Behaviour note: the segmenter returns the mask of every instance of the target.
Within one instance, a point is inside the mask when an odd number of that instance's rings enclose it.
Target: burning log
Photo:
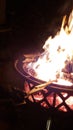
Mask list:
[[[23,60],[23,63],[27,63],[32,62],[37,60],[37,59],[40,55],[40,53],[36,53],[38,54],[25,54],[24,57],[25,60]]]
[[[51,80],[53,81],[49,81],[45,83],[35,86],[32,90],[28,92],[26,97],[27,97],[32,94],[34,94],[34,93],[39,91],[43,89],[54,82],[57,82],[57,80]]]

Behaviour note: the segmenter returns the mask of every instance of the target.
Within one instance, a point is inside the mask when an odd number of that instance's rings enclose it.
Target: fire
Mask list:
[[[73,95],[69,95],[71,94],[67,92],[58,92],[50,90],[50,88],[48,89],[42,85],[45,85],[46,83],[48,87],[49,84],[47,84],[52,82],[50,81],[57,81],[53,83],[59,84],[68,86],[70,87],[67,90],[71,87],[70,86],[72,87],[73,83],[73,42],[73,9],[72,11],[68,19],[68,21],[66,16],[64,16],[60,30],[57,33],[54,37],[50,36],[43,46],[44,52],[38,56],[38,59],[35,55],[33,59],[31,54],[31,58],[28,57],[28,55],[26,59],[23,63],[23,68],[27,70],[28,73],[32,76],[36,78],[48,82],[34,87],[34,84],[30,83],[30,84],[26,82],[25,85],[25,92],[27,93],[28,97],[29,100],[33,102],[40,102],[41,106],[48,108],[52,106],[58,109],[59,110],[63,110],[61,111],[67,112],[69,108],[72,110],[73,110]],[[39,91],[36,91],[37,90]],[[42,90],[44,91],[41,91]],[[47,96],[44,96],[45,95]]]
[[[51,35],[45,43],[43,47],[44,51],[40,56],[36,62],[32,62],[28,64],[28,68],[33,68],[33,69],[35,73],[35,75],[34,76],[39,79],[46,81],[53,80],[53,79],[57,79],[59,84],[63,84],[72,85],[73,71],[73,9],[69,17],[68,21],[66,21],[66,16],[64,16],[60,31],[52,38],[52,37]]]

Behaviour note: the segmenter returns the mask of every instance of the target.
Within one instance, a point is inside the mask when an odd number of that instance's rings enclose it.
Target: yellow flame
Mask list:
[[[37,61],[33,65],[33,69],[35,70],[36,74],[36,78],[46,81],[58,78],[59,82],[66,84],[66,83],[71,85],[71,82],[67,81],[67,79],[65,80],[64,74],[62,70],[66,68],[65,67],[67,63],[69,64],[70,62],[71,66],[71,70],[69,71],[73,71],[73,65],[72,67],[73,63],[73,11],[72,11],[69,17],[67,25],[65,25],[66,21],[66,16],[64,16],[61,28],[59,32],[57,32],[57,33],[54,37],[53,39],[51,35],[45,43],[43,47],[44,51],[44,53],[42,53]],[[71,73],[73,72],[69,72],[67,73]],[[68,69],[70,69],[69,67]]]

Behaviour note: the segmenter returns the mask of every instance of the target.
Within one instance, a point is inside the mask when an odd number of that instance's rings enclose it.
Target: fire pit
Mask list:
[[[44,51],[42,54],[33,54],[23,55],[20,59],[16,60],[15,65],[15,67],[20,74],[25,78],[24,89],[24,93],[26,93],[25,99],[27,99],[32,102],[38,103],[39,104],[43,107],[47,109],[53,109],[64,112],[69,112],[73,111],[73,47],[72,42],[73,38],[72,33],[73,35],[73,10],[69,17],[69,21],[68,19],[66,23],[66,15],[63,19],[63,20],[60,32],[58,32],[56,36],[54,38],[50,37],[48,39],[43,47]]]
[[[15,67],[19,73],[23,76],[24,76],[25,80],[24,85],[24,90],[23,90],[26,94],[25,98],[28,98],[31,102],[35,102],[39,104],[43,107],[47,109],[53,109],[62,111],[67,112],[72,111],[73,109],[73,86],[71,85],[72,86],[58,84],[55,82],[52,83],[50,80],[47,84],[46,82],[35,78],[28,74],[30,73],[27,73],[27,69],[26,68],[27,64],[26,60],[31,61],[32,61],[32,56],[30,55],[29,54],[27,59],[27,56],[25,56],[27,55],[23,56],[23,58],[16,60],[15,65]],[[35,59],[38,57],[36,56],[33,58]],[[24,60],[25,62],[25,63],[23,62]],[[24,68],[25,65],[25,70]]]
[[[62,130],[64,130],[67,128],[71,129],[71,127],[73,120],[73,43],[72,45],[73,37],[73,10],[69,17],[69,20],[66,21],[66,15],[63,19],[62,25],[60,30],[56,35],[55,37],[50,36],[43,47],[44,51],[42,53],[34,54],[29,54],[23,55],[15,61],[15,67],[18,72],[23,76],[24,80],[24,87],[22,91],[24,94],[24,100],[27,102],[25,103],[30,102],[33,104],[37,104],[43,108],[45,110],[47,110],[47,112],[50,112],[49,117],[49,118],[47,121],[47,130],[55,129],[54,130],[60,129],[60,128],[55,127],[56,125],[61,127],[61,129]],[[68,115],[68,118],[65,118],[67,117],[62,115]],[[59,114],[59,116],[56,115]],[[60,123],[63,122],[62,124]],[[55,113],[55,117],[54,115]],[[69,123],[69,127],[68,125]]]

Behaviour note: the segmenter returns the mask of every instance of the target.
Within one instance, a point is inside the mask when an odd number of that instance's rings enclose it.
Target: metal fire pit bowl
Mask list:
[[[52,84],[46,86],[45,88],[40,90],[36,92],[31,94],[29,96],[23,97],[26,98],[31,102],[33,103],[37,103],[39,104],[46,109],[49,110],[51,109],[64,112],[64,113],[67,112],[73,112],[73,86],[62,85],[54,83],[50,83]],[[32,55],[24,55],[22,56],[18,59],[15,61],[15,68],[24,78],[24,90],[23,90],[26,94],[27,95],[28,95],[27,93],[27,89],[29,92],[34,88],[35,88],[36,85],[39,85],[44,83],[46,82],[38,79],[37,79],[30,75],[29,74],[26,69],[26,67],[24,70],[23,65],[23,64],[27,65],[28,64],[26,62],[29,57],[30,62],[33,60],[38,58],[38,55],[34,55],[33,57],[35,58],[32,58]],[[25,61],[25,63],[22,62]]]

